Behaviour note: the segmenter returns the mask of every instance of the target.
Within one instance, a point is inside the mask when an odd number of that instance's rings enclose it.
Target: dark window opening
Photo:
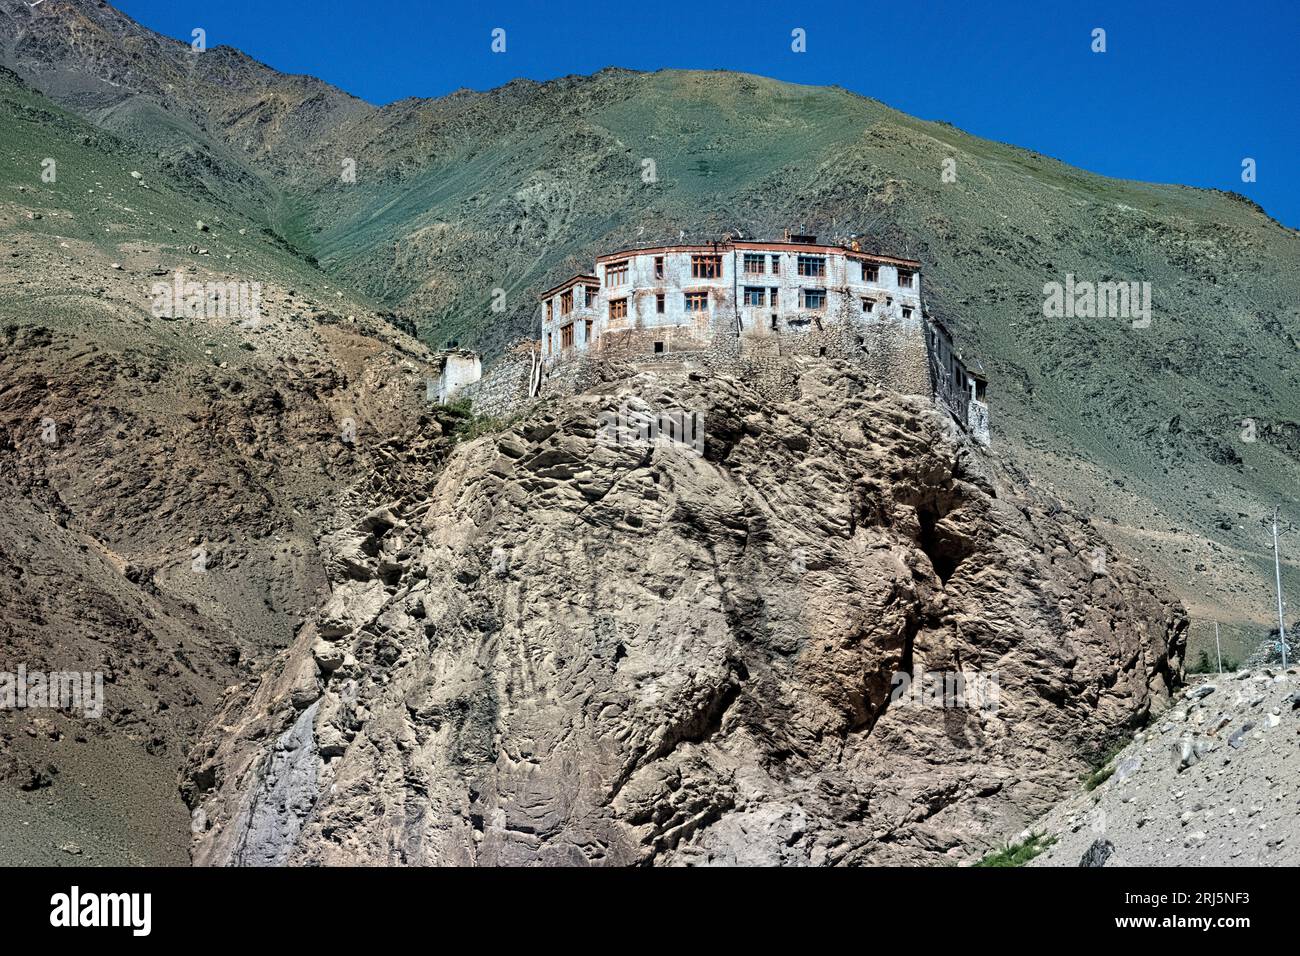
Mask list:
[[[717,278],[721,276],[722,268],[721,255],[692,255],[692,278]]]
[[[801,255],[797,257],[797,271],[799,276],[806,276],[818,277],[826,275],[826,263],[823,257]]]
[[[606,287],[624,284],[628,281],[628,263],[626,259],[621,261],[608,263],[605,268],[605,283]]]
[[[802,303],[802,307],[806,309],[821,309],[825,307],[826,301],[826,291],[823,289],[800,289]]]

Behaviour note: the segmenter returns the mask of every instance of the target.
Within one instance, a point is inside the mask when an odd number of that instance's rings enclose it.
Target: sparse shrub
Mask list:
[[[1016,844],[1010,844],[1001,850],[988,854],[976,863],[975,867],[1015,867],[1022,866],[1046,850],[1056,842],[1056,837],[1048,837],[1043,834],[1033,834],[1028,839]]]
[[[1085,791],[1091,792],[1111,777],[1115,771],[1115,765],[1113,761],[1108,763],[1100,769],[1094,771],[1085,779],[1084,786]]]
[[[1218,673],[1218,666],[1215,660],[1209,658],[1207,650],[1202,649],[1194,662],[1186,667],[1186,674],[1211,674]],[[1239,669],[1240,664],[1225,654],[1223,660],[1223,669],[1225,673],[1234,672]]]

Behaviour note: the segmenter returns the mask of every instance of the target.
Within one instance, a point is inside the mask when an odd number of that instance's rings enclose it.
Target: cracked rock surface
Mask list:
[[[349,516],[324,542],[333,594],[261,678],[233,688],[190,758],[182,789],[196,817],[196,863],[631,865],[932,863],[967,860],[1006,840],[1074,789],[1082,772],[1121,735],[1163,710],[1181,677],[1186,621],[1182,608],[1116,555],[1097,567],[1098,538],[1085,522],[972,447],[928,403],[883,391],[841,368],[809,366],[801,378],[802,397],[780,403],[736,381],[649,370],[540,407],[512,426],[460,446],[427,490]],[[600,417],[623,407],[704,415],[703,454],[681,445],[605,441]],[[959,708],[891,696],[895,672],[996,676],[997,700]]]

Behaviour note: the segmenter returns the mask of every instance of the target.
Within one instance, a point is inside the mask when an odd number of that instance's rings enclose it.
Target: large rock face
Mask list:
[[[1121,731],[1163,708],[1181,671],[1185,616],[1117,557],[1106,560],[1092,531],[1057,503],[1007,479],[924,403],[883,392],[842,370],[808,369],[800,400],[776,404],[731,379],[699,382],[675,372],[646,372],[537,411],[517,426],[461,446],[424,500],[407,500],[372,513],[331,537],[335,596],[258,684],[229,691],[222,712],[192,756],[183,789],[196,814],[196,862],[487,864],[876,863],[957,860],[1008,837],[1076,784],[1087,763]],[[606,442],[600,416],[621,406],[704,413],[703,454],[683,445]],[[895,671],[996,674],[1000,694],[984,707],[932,707],[890,694]]]

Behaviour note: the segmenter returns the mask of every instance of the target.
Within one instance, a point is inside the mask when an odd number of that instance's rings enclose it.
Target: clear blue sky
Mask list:
[[[520,77],[542,80],[614,66],[646,70],[665,68],[732,69],[801,83],[841,85],[923,118],[945,120],[976,135],[1027,147],[1089,170],[1117,177],[1230,189],[1252,198],[1287,226],[1300,227],[1300,0],[1252,0],[1239,4],[1176,0],[978,2],[974,0],[827,3],[604,0],[451,3],[440,0],[113,0],[142,25],[188,42],[194,26],[206,29],[208,45],[229,44],[282,71],[315,75],[376,104],[412,96],[439,96],[460,88],[487,89]],[[1257,162],[1257,182],[1242,182],[1242,160],[1248,156]],[[491,30],[506,29],[506,53],[491,52]],[[807,52],[791,52],[791,30],[806,30]],[[1091,52],[1093,29],[1106,30],[1106,53]]]

